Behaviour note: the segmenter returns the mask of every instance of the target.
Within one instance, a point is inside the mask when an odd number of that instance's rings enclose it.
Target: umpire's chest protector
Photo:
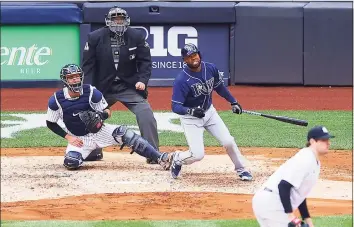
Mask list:
[[[136,30],[132,28],[128,28],[124,35],[124,44],[119,47],[119,64],[116,70],[113,56],[111,42],[111,38],[112,34],[108,28],[104,28],[101,32],[98,39],[98,44],[96,47],[96,60],[98,64],[96,65],[101,73],[100,77],[108,77],[112,80],[117,76],[118,76],[125,81],[131,84],[135,84],[139,79],[137,74],[138,70],[137,60],[138,52],[138,44],[139,36]]]
[[[83,85],[83,93],[78,99],[70,100],[65,98],[63,90],[61,90],[55,93],[55,96],[62,110],[63,116],[63,121],[66,127],[70,132],[76,136],[83,136],[89,133],[86,129],[85,125],[80,119],[78,113],[82,111],[86,111],[89,110],[94,111],[90,104],[91,89],[89,85]]]

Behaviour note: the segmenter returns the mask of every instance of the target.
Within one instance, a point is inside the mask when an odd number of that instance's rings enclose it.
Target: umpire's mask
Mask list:
[[[117,34],[118,36],[122,36],[127,29],[127,28],[130,24],[130,18],[125,10],[121,8],[115,7],[111,9],[110,9],[107,15],[106,14],[105,22],[106,24],[112,32]]]
[[[73,92],[82,94],[83,92],[82,88],[83,86],[83,81],[84,77],[82,69],[78,65],[74,64],[67,64],[61,69],[60,73],[60,77],[61,79],[64,83],[66,87]]]

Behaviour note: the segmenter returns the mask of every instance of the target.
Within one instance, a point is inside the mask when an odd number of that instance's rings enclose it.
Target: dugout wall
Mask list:
[[[225,85],[228,81],[233,72],[230,72],[230,52],[230,26],[234,24],[236,17],[234,7],[236,3],[230,2],[141,2],[139,4],[132,2],[120,2],[119,6],[126,9],[131,19],[131,25],[141,31],[146,37],[151,49],[152,61],[152,76],[149,82],[149,86],[172,86],[174,79],[183,67],[183,63],[180,50],[186,43],[193,43],[198,46],[204,59],[216,64],[224,77]],[[85,3],[83,6],[83,22],[86,26],[81,33],[81,51],[83,50],[88,32],[105,26],[104,22],[104,18],[110,8],[114,7],[118,3]]]
[[[226,84],[325,86],[353,86],[353,4],[349,2],[342,3],[304,2],[174,2],[116,2],[112,3],[78,2],[72,1],[71,3],[55,2],[3,2],[1,6],[1,87],[60,87],[59,70],[66,63],[81,63],[83,50],[88,33],[104,25],[104,17],[110,7],[117,5],[126,9],[131,17],[132,25],[139,29],[145,34],[151,49],[153,69],[149,86],[171,86],[176,75],[183,66],[180,55],[180,48],[187,42],[198,44],[204,60],[215,63],[223,73]]]

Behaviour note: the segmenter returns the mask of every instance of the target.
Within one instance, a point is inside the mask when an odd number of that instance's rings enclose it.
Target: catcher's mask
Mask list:
[[[130,24],[130,18],[127,13],[124,9],[117,7],[113,7],[115,8],[111,8],[105,18],[105,22],[111,31],[119,36],[122,36],[125,32]]]
[[[73,92],[82,94],[83,90],[82,92],[84,74],[82,70],[79,65],[73,64],[67,64],[61,69],[60,73],[60,77],[63,82],[64,82],[65,86]]]

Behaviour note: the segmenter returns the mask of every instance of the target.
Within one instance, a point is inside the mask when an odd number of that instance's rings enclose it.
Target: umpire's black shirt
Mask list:
[[[83,62],[82,66],[84,73],[84,78],[85,82],[93,85],[106,96],[117,77],[128,86],[134,89],[137,82],[141,82],[144,83],[146,88],[151,75],[151,56],[149,46],[145,40],[145,35],[138,30],[130,27],[129,26],[124,34],[124,44],[119,49],[119,61],[117,69],[114,62],[111,44],[111,37],[115,35],[110,31],[107,26],[91,32],[88,36],[88,40],[85,46],[83,54]],[[147,90],[139,92],[142,96],[147,97]]]

